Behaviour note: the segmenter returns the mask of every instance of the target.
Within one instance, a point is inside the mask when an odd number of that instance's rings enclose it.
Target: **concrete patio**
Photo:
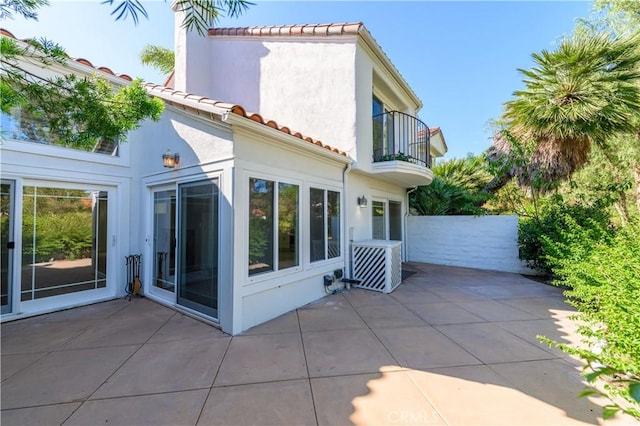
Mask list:
[[[291,425],[406,424],[517,425],[601,424],[601,400],[575,398],[583,388],[577,361],[536,341],[539,334],[564,342],[576,341],[570,308],[564,304],[561,290],[512,274],[413,263],[405,266],[416,272],[390,295],[355,289],[327,297],[233,338],[210,326],[146,299],[112,301],[3,324],[1,328],[2,360],[1,425],[164,425],[247,425],[252,424]],[[607,424],[631,424],[631,419],[618,417]]]

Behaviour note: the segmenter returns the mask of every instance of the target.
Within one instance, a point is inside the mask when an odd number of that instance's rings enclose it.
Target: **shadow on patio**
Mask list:
[[[232,338],[214,328],[145,299],[130,302],[118,300],[2,324],[2,424],[232,424],[236,425],[257,424],[467,424],[600,424],[601,400],[575,398],[583,387],[576,361],[555,349],[540,345],[535,336],[541,334],[562,342],[575,342],[574,325],[568,318],[572,310],[564,304],[561,290],[512,274],[413,263],[405,267],[417,271],[390,295],[356,289],[327,297]],[[632,422],[628,419],[619,418],[608,424]]]

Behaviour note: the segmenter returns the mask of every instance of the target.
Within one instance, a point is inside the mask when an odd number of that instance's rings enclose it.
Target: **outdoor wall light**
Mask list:
[[[357,203],[359,207],[367,207],[368,200],[366,199],[365,195],[364,195],[357,197]]]
[[[180,157],[178,153],[172,154],[170,150],[168,149],[166,153],[162,155],[163,161],[163,166],[169,168],[174,168],[178,166],[179,165]]]

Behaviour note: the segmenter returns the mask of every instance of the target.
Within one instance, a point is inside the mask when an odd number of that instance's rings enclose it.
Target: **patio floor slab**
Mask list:
[[[570,344],[579,340],[560,290],[514,274],[415,263],[404,265],[415,273],[390,295],[355,288],[326,297],[231,338],[217,329],[147,299],[117,300],[1,324],[2,372],[0,424],[5,425],[163,425],[248,425],[413,425],[417,424],[480,425],[602,425],[601,408],[606,402],[595,398],[575,398],[583,386],[577,360],[537,342],[537,334]],[[630,418],[616,417],[606,425],[637,424]]]

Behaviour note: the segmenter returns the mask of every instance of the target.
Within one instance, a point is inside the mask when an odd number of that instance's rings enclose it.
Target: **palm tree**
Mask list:
[[[492,178],[487,170],[484,156],[469,157],[462,159],[454,159],[438,164],[432,168],[434,175],[431,185],[418,187],[410,196],[410,205],[413,211],[420,215],[466,215],[483,214],[482,206],[487,199],[487,194],[481,191]]]
[[[146,65],[156,69],[166,75],[170,74],[174,68],[175,62],[175,55],[172,50],[161,46],[153,45],[147,45],[140,51],[140,60],[143,65]]]
[[[531,186],[536,179],[546,182],[560,181],[567,178],[586,163],[592,144],[604,144],[607,138],[615,134],[636,132],[640,113],[640,36],[614,37],[605,33],[592,35],[578,33],[562,41],[555,51],[545,51],[533,55],[535,66],[530,70],[519,70],[524,76],[525,89],[514,93],[515,98],[507,103],[502,117],[507,132],[525,146],[533,146],[524,170],[512,170],[513,175],[517,175],[521,184]],[[498,134],[489,153],[492,158],[511,155],[512,145],[504,132]]]
[[[226,16],[234,18],[239,16],[250,6],[254,4],[249,1],[245,0],[174,0],[171,5],[175,10],[186,13],[182,25],[189,31],[193,30],[204,36],[207,31],[219,17]],[[103,4],[113,5],[117,1],[117,5],[110,14],[116,16],[116,20],[131,18],[136,25],[140,16],[148,18],[146,10],[139,0],[103,0]],[[41,2],[46,4],[47,0],[6,0],[10,3],[18,3]]]

